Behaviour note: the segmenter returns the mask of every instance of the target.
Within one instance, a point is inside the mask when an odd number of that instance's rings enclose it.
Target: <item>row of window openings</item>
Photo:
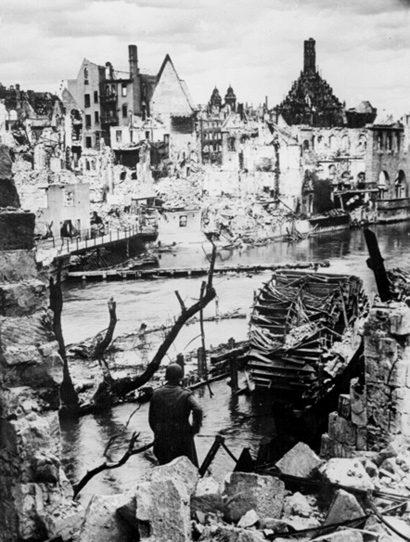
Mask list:
[[[84,94],[84,104],[85,108],[87,108],[91,106],[91,95],[87,93],[88,94]],[[107,85],[106,90],[106,95],[115,95],[115,86],[111,87]],[[127,89],[126,85],[123,84],[121,88],[121,96],[126,98],[127,94]],[[95,104],[99,102],[99,100],[98,91],[94,91],[94,102]]]
[[[385,139],[382,134],[378,134],[377,139],[377,150],[382,150],[384,149],[389,150],[393,150],[393,136],[390,132]],[[400,134],[396,134],[396,150],[399,151],[400,149]]]
[[[122,130],[116,130],[115,134],[117,143],[121,143],[122,141]],[[134,137],[134,133],[131,129],[129,132],[130,143],[133,143]],[[149,130],[148,130],[146,131],[145,132],[145,138],[146,140],[150,140],[151,135]]]
[[[315,147],[315,138],[312,138],[311,143],[309,140],[305,140],[303,143],[304,150],[308,150],[311,148],[313,151]],[[350,141],[348,137],[344,136],[341,141],[341,149],[347,151],[350,147]],[[334,136],[330,136],[328,142],[329,146],[331,150],[337,150],[337,138]],[[359,140],[358,146],[366,150],[366,140],[362,136]],[[323,137],[319,136],[317,142],[317,146],[321,147],[325,145],[325,141]]]
[[[89,128],[88,129],[92,127],[92,123],[91,122],[92,116],[88,114],[86,115],[85,116],[85,120],[86,128]],[[122,107],[122,116],[123,118],[127,118],[128,114],[128,108],[126,104],[125,103]],[[94,111],[94,120],[95,124],[99,124],[100,120],[98,111]],[[108,114],[109,118],[114,118],[114,111],[110,110]]]
[[[209,133],[205,134],[205,137],[210,140],[215,139],[213,140],[222,139],[222,133],[215,132],[213,133]]]

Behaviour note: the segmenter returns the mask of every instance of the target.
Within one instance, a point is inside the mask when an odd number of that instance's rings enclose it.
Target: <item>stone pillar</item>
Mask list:
[[[379,451],[394,442],[410,441],[410,308],[403,302],[392,302],[375,307],[371,310],[364,327],[364,381],[362,382],[357,378],[351,381],[349,395],[341,395],[338,412],[334,412],[329,415],[328,432],[322,436],[321,455],[325,457],[352,457],[359,451]]]
[[[368,449],[380,449],[400,437],[409,438],[410,434],[410,308],[404,303],[390,303],[389,305],[375,308],[371,311],[367,320],[364,333],[365,377],[366,387],[367,443]]]
[[[15,540],[44,540],[58,533],[62,524],[67,521],[67,516],[78,513],[71,499],[72,489],[65,476],[58,458],[59,427],[56,409],[59,399],[59,386],[62,380],[62,361],[58,353],[58,346],[52,331],[52,320],[49,312],[47,286],[38,278],[33,248],[34,214],[20,211],[18,195],[11,174],[11,163],[5,167],[9,158],[7,147],[0,146],[0,280],[0,542]]]

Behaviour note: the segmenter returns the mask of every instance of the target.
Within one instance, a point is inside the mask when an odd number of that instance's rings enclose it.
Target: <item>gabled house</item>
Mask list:
[[[115,69],[109,61],[103,67],[84,59],[76,79],[63,83],[62,98],[73,124],[69,130],[78,140],[81,133],[81,148],[99,149],[102,141],[114,148],[120,148],[123,139],[132,145],[133,131],[141,131],[136,137],[135,143],[151,137],[152,131],[146,129],[147,118],[158,121],[162,124],[169,139],[169,148],[172,155],[187,153],[195,140],[195,108],[185,83],[179,77],[169,55],[166,56],[157,75],[140,73],[137,47],[129,44],[129,72],[121,72]],[[73,153],[76,141],[72,138],[70,144]],[[124,129],[128,131],[128,136],[124,137]]]

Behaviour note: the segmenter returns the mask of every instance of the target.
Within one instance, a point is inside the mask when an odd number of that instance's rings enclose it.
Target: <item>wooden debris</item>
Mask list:
[[[367,308],[367,300],[362,288],[362,281],[355,276],[312,273],[294,270],[278,270],[269,282],[265,284],[256,296],[250,323],[250,346],[248,366],[257,388],[270,389],[277,399],[291,402],[302,398],[308,402],[312,402],[324,394],[336,372],[343,370],[344,363],[339,363],[340,351],[332,349],[333,345],[345,337],[358,317],[362,315]]]

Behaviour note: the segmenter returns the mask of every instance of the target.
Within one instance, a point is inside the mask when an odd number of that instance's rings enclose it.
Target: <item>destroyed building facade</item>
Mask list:
[[[346,109],[317,70],[315,41],[311,38],[304,42],[304,65],[300,77],[294,82],[290,91],[282,103],[275,107],[271,113],[271,128],[276,138],[278,146],[279,192],[293,210],[298,209],[309,216],[318,212],[331,211],[334,207],[352,212],[361,207],[353,219],[373,222],[378,221],[387,222],[406,219],[410,216],[409,191],[408,181],[410,172],[408,125],[405,118],[400,121],[377,111],[368,101],[363,101],[355,108]],[[327,206],[321,205],[313,187],[315,183],[325,191],[330,191]]]
[[[195,108],[186,85],[180,78],[169,55],[166,55],[158,73],[154,75],[142,73],[139,68],[137,45],[129,45],[129,72],[119,72],[109,61],[103,67],[84,58],[76,79],[65,81],[62,88],[62,99],[71,118],[71,125],[67,128],[72,137],[67,140],[73,154],[79,155],[81,148],[98,150],[103,142],[122,154],[128,154],[127,164],[138,164],[138,151],[136,147],[141,140],[147,140],[153,143],[164,142],[173,156],[188,154],[191,148],[195,148]]]

